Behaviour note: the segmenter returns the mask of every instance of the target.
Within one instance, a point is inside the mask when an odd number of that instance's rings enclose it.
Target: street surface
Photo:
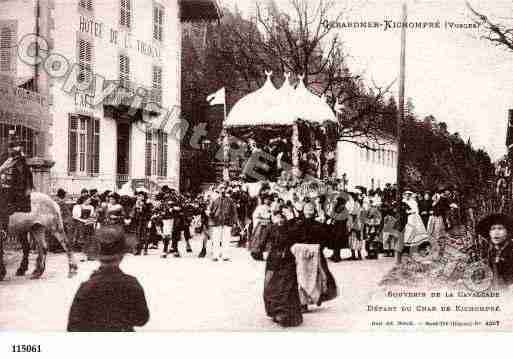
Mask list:
[[[150,255],[137,257],[128,254],[121,266],[125,272],[136,276],[144,288],[150,311],[150,322],[137,331],[232,331],[283,330],[266,316],[262,299],[265,262],[254,261],[245,248],[231,248],[232,260],[228,262],[214,262],[209,258],[197,259],[201,243],[192,240],[193,254],[185,253],[184,243],[180,243],[183,258],[169,257],[165,259],[160,258],[160,250],[150,250]],[[71,279],[67,278],[67,262],[64,254],[49,254],[47,261],[47,269],[41,280],[30,280],[29,275],[34,267],[35,254],[32,254],[29,271],[25,277],[15,277],[18,262],[8,265],[8,275],[5,281],[0,283],[0,330],[31,331],[65,331],[68,312],[75,293],[81,282],[86,280],[97,266],[97,262],[79,262],[79,273]],[[393,259],[387,258],[378,260],[346,261],[339,263],[329,262],[329,266],[338,283],[340,294],[335,300],[324,303],[320,308],[313,306],[311,312],[304,314],[304,324],[294,330],[335,330],[350,329],[365,317],[366,305],[379,290],[378,283],[393,266]],[[79,252],[76,259],[83,258]]]

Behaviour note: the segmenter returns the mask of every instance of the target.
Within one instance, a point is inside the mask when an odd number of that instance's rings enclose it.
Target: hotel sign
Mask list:
[[[154,46],[150,43],[143,41],[134,37],[128,32],[120,31],[114,28],[108,28],[105,24],[83,16],[80,16],[79,28],[80,32],[96,38],[103,39],[113,45],[126,49],[133,49],[146,56],[156,58],[161,58],[161,48]]]
[[[19,125],[30,128],[36,131],[40,131],[42,123],[48,119],[49,115],[49,109],[47,100],[38,93],[14,86],[11,82],[0,82],[0,123],[12,125]]]

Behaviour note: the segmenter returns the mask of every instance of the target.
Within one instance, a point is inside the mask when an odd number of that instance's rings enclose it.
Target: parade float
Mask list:
[[[282,189],[302,187],[304,192],[325,191],[322,186],[326,179],[334,176],[335,166],[334,162],[337,139],[337,120],[333,111],[324,98],[314,94],[305,86],[304,76],[298,75],[297,86],[292,86],[289,73],[285,73],[282,86],[278,89],[271,80],[272,72],[266,72],[266,80],[262,87],[241,98],[233,107],[228,115],[223,127],[223,142],[225,166],[230,168],[229,172],[225,170],[224,180],[234,179],[227,174],[238,172],[242,181],[255,183],[267,181]],[[257,158],[263,165],[256,168],[249,157]]]

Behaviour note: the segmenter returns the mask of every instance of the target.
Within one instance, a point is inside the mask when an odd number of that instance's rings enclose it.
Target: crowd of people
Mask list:
[[[273,216],[279,212],[287,221],[303,218],[305,205],[314,209],[314,220],[328,230],[326,245],[334,251],[330,259],[335,262],[342,260],[341,250],[347,248],[351,250],[351,260],[361,260],[365,242],[379,240],[387,215],[395,215],[392,206],[395,196],[394,189],[390,184],[383,190],[367,191],[363,188],[346,191],[332,187],[328,191],[313,187],[277,188],[274,183],[245,184],[237,182],[223,184],[195,196],[181,194],[165,185],[158,193],[150,196],[146,191],[137,192],[133,197],[121,196],[115,192],[107,191],[100,193],[95,189],[83,189],[79,197],[71,204],[66,192],[62,189],[57,190],[57,202],[60,206],[66,231],[75,246],[84,252],[86,260],[94,260],[97,249],[94,239],[94,231],[103,226],[117,225],[134,238],[133,254],[138,255],[147,255],[149,250],[158,248],[162,241],[162,258],[172,254],[176,257],[181,256],[178,243],[184,239],[186,252],[192,252],[190,241],[193,236],[201,237],[201,249],[198,256],[202,258],[207,256],[207,245],[210,238],[213,260],[230,260],[228,243],[237,242],[239,246],[257,247],[264,239],[262,235],[266,227],[272,224]],[[219,204],[218,197],[230,198],[229,204]],[[384,255],[391,255],[391,246]],[[366,243],[367,254],[371,251]]]
[[[101,266],[88,282],[95,282],[95,286],[83,285],[77,293],[70,312],[69,330],[101,330],[106,328],[89,322],[87,306],[101,293],[94,293],[102,285],[103,277],[119,276],[118,286],[126,286],[137,304],[137,310],[128,308],[125,316],[134,317],[129,326],[117,328],[118,322],[106,324],[109,330],[133,330],[133,326],[145,324],[149,316],[142,287],[134,278],[126,275],[118,269],[125,246],[116,243],[130,230],[137,239],[133,254],[148,254],[148,243],[155,248],[163,241],[162,258],[171,253],[180,258],[178,242],[184,239],[186,252],[191,252],[190,239],[196,236],[201,239],[200,257],[207,256],[207,242],[211,242],[211,258],[215,261],[229,261],[233,242],[248,249],[251,258],[257,261],[265,261],[264,301],[266,314],[282,327],[299,326],[309,305],[319,305],[338,296],[337,283],[330,271],[327,258],[336,263],[342,260],[362,260],[364,252],[368,260],[379,259],[378,253],[399,258],[404,249],[447,239],[446,232],[456,226],[474,221],[475,200],[459,196],[456,190],[440,188],[432,194],[428,191],[417,194],[406,188],[398,202],[395,186],[387,185],[385,189],[367,190],[361,187],[348,190],[316,184],[283,188],[274,183],[246,184],[234,182],[221,184],[195,197],[181,195],[167,186],[149,199],[146,192],[137,192],[135,198],[123,198],[112,192],[84,191],[68,216],[84,225],[77,233],[79,237],[88,226],[99,233],[89,243],[97,241],[97,253]],[[489,265],[503,285],[513,283],[512,241],[507,241],[513,228],[513,221],[503,216],[493,216],[476,228],[478,233],[490,240]],[[123,308],[124,298],[109,298]],[[63,206],[65,193],[60,189],[59,196]],[[325,258],[325,248],[331,249],[331,257]],[[342,256],[342,249],[350,250],[350,256]],[[87,254],[96,252],[86,249]]]
[[[158,249],[162,241],[161,257],[166,258],[171,254],[181,257],[179,242],[184,240],[186,252],[192,252],[191,239],[197,237],[201,243],[200,258],[209,256],[213,261],[230,261],[233,243],[240,247],[246,247],[252,259],[266,262],[265,270],[264,299],[266,314],[283,327],[300,325],[303,320],[302,313],[309,310],[308,305],[319,305],[338,296],[337,282],[329,270],[327,258],[335,263],[345,260],[374,260],[395,255],[399,261],[403,250],[439,241],[442,246],[451,228],[474,221],[475,200],[459,195],[457,191],[446,188],[418,193],[405,188],[398,202],[396,188],[388,183],[384,189],[368,190],[362,187],[347,190],[339,183],[327,185],[314,182],[285,187],[269,182],[253,184],[227,181],[196,196],[182,195],[166,186],[152,196],[143,191],[137,192],[134,197],[124,197],[112,192],[83,191],[73,207],[66,215],[65,192],[59,189],[59,203],[63,209],[63,217],[76,228],[70,231],[76,240],[83,239],[85,259],[101,258],[106,255],[102,249],[102,236],[93,236],[94,231],[102,233],[111,228],[117,233],[131,233],[136,240],[130,251],[136,255],[146,255],[149,249]],[[487,236],[488,227],[482,233]],[[141,316],[145,317],[143,305]]]

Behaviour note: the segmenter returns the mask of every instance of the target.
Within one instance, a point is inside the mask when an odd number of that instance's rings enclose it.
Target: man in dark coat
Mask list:
[[[119,266],[127,249],[127,244],[123,233],[119,228],[106,226],[99,229],[97,233],[97,239],[100,245],[100,267],[91,276],[89,280],[81,284],[74,298],[69,314],[67,330],[72,331],[99,332],[134,331],[134,326],[143,326],[149,321],[149,312],[143,288],[135,277],[123,273]]]
[[[12,138],[9,143],[7,156],[2,157],[0,168],[0,196],[2,201],[5,205],[4,210],[1,214],[3,218],[0,222],[4,225],[7,223],[8,216],[16,212],[31,212],[30,194],[33,189],[33,180],[32,173],[26,162],[22,147],[23,142],[17,138]]]

